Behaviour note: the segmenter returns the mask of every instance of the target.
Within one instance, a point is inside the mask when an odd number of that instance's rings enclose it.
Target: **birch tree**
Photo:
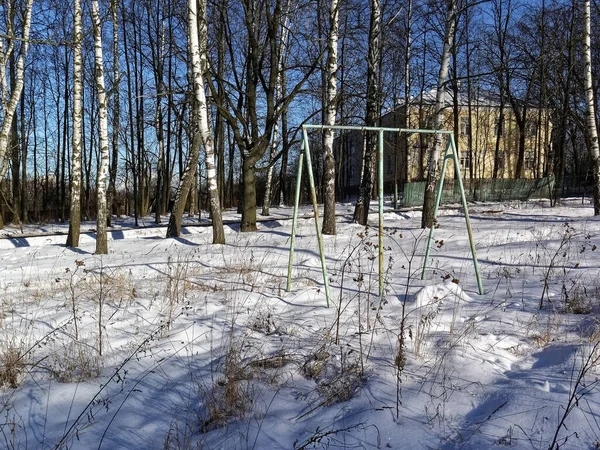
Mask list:
[[[73,73],[73,113],[72,148],[72,162],[70,193],[70,215],[69,230],[67,238],[66,246],[75,248],[79,247],[80,228],[81,216],[81,187],[82,169],[81,165],[82,137],[81,133],[83,117],[82,99],[83,83],[82,38],[82,13],[81,0],[74,0],[74,43],[73,50],[74,54]]]
[[[0,39],[0,100],[2,108],[2,122],[0,126],[0,183],[4,181],[9,165],[10,154],[9,149],[9,138],[11,133],[11,129],[16,109],[19,103],[24,83],[24,76],[25,62],[29,46],[29,38],[34,0],[27,0],[23,9],[23,19],[21,29],[22,33],[19,40],[6,37]],[[11,90],[7,85],[7,64],[11,58],[16,58],[16,70],[14,76],[14,83]],[[6,2],[6,8],[12,9],[15,2]],[[10,34],[15,32],[11,23],[7,28],[12,32]],[[6,16],[10,19],[13,13],[9,10]]]
[[[109,183],[107,200],[108,222],[110,225],[112,213],[119,214],[115,204],[117,192],[116,187],[116,182],[119,154],[118,147],[119,143],[120,115],[120,80],[119,49],[118,4],[117,0],[111,0],[111,7],[113,31],[113,38],[112,42],[113,48],[113,82],[112,93],[113,97],[112,132],[111,152],[112,152],[109,171]]]
[[[379,98],[379,68],[381,29],[381,6],[379,0],[371,0],[371,13],[369,35],[369,44],[367,60],[367,87],[366,126],[376,126],[378,122],[380,113]],[[354,221],[362,225],[367,224],[370,203],[375,175],[375,165],[377,154],[377,134],[368,131],[365,136],[366,140],[363,155],[363,168],[359,194],[354,213]]]
[[[406,36],[404,58],[404,89],[403,93],[406,110],[402,117],[401,128],[407,129],[411,127],[411,121],[409,109],[411,90],[411,75],[413,27],[413,17],[414,13],[412,0],[408,0],[406,7]],[[404,150],[400,156],[400,187],[403,188],[408,179],[409,133],[402,133],[402,146]],[[396,160],[399,157],[397,148],[395,152],[394,173],[394,177],[395,183],[398,183],[398,164]],[[399,206],[398,189],[394,189],[394,207],[396,210]]]
[[[330,21],[330,27],[327,48],[327,84],[325,120],[325,126],[335,126],[337,109],[336,100],[337,93],[338,49],[339,19],[339,0],[331,0],[329,19]],[[335,164],[333,151],[334,135],[334,130],[330,129],[325,129],[323,142],[324,146],[323,179],[324,204],[323,229],[323,234],[336,235],[335,212]]]
[[[454,44],[454,29],[456,25],[457,0],[447,0],[447,12],[446,16],[444,38],[441,61],[438,75],[436,99],[434,118],[434,129],[441,129],[443,124],[444,112],[444,101],[448,76],[451,51]],[[422,212],[422,228],[430,227],[434,226],[434,214],[436,186],[440,175],[439,172],[438,163],[442,148],[442,134],[434,134],[433,146],[429,152],[427,178],[425,187],[424,200]]]
[[[95,84],[96,84],[98,108],[99,150],[100,154],[97,171],[97,221],[96,254],[108,254],[107,233],[107,183],[109,163],[108,135],[107,114],[107,98],[105,90],[102,45],[102,26],[100,16],[98,0],[92,0],[92,15],[94,39]]]
[[[176,195],[175,202],[167,231],[167,237],[179,237],[181,230],[182,218],[189,193],[194,181],[201,147],[203,143],[205,147],[208,190],[213,229],[213,244],[224,244],[225,240],[217,182],[217,177],[215,165],[215,152],[214,141],[209,129],[208,110],[204,85],[204,76],[208,71],[207,47],[206,0],[189,0],[188,9],[189,31],[189,41],[193,81],[194,103],[193,117],[194,123],[193,139],[183,175]],[[198,3],[200,7],[200,16],[197,9]]]
[[[594,91],[592,73],[591,36],[590,0],[584,0],[584,82],[586,105],[586,125],[589,142],[590,155],[593,162],[593,176],[594,180],[593,189],[594,215],[600,215],[600,152],[596,120],[596,115],[594,99]]]

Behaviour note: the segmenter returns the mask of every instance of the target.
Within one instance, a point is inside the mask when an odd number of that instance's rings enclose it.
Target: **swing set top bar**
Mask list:
[[[301,127],[308,129],[318,129],[322,130],[327,129],[348,130],[371,131],[385,131],[405,133],[417,133],[440,134],[453,134],[453,132],[448,130],[417,129],[403,128],[380,127],[366,126],[351,126],[337,125],[333,126],[323,125],[306,124]]]

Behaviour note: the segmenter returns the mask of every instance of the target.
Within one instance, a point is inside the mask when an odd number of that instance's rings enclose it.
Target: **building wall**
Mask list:
[[[510,106],[504,107],[504,122],[498,137],[499,108],[495,106],[485,106],[474,104],[471,109],[471,117],[469,121],[469,109],[465,106],[459,108],[458,132],[455,137],[461,165],[461,175],[465,178],[489,179],[493,177],[495,147],[498,139],[500,160],[498,178],[510,179],[517,178],[516,170],[519,146],[519,132],[517,122]],[[427,158],[433,141],[433,135],[386,132],[384,134],[384,182],[392,185],[396,178],[400,183],[423,180],[426,175]],[[525,154],[522,178],[532,179],[543,176],[550,147],[551,125],[548,112],[530,107],[527,114],[525,145]],[[360,185],[364,139],[364,132],[352,131],[343,134],[338,140],[343,141],[343,184],[346,188],[351,189]],[[409,128],[424,128],[428,129],[432,128],[433,105],[426,105],[421,108],[415,105],[409,107]],[[402,107],[382,116],[382,127],[399,128],[403,121],[406,108]],[[447,107],[444,122],[444,129],[450,130],[454,128],[453,109]],[[449,163],[447,176],[452,177],[454,173],[453,165]],[[469,149],[469,132],[473,148]]]

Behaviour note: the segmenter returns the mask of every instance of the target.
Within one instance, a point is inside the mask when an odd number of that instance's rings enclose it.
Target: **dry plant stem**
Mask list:
[[[18,357],[10,362],[15,366],[25,366],[26,362],[25,358],[36,348],[42,343],[48,339],[54,334],[63,329],[71,323],[72,319],[70,319],[58,327],[51,330],[31,345],[23,352],[19,352]]]
[[[408,295],[411,282],[412,268],[412,264],[414,255],[414,251],[413,254],[408,260],[408,274],[404,297],[402,304],[400,330],[398,337],[398,348],[395,362],[396,372],[396,415],[399,420],[399,408],[401,404],[401,387],[402,381],[401,377],[404,366],[406,362],[405,347],[405,340],[404,336],[406,321],[406,302]]]
[[[556,261],[559,255],[563,254],[568,250],[564,248],[570,243],[573,236],[573,229],[569,223],[564,223],[565,229],[562,236],[561,241],[559,246],[553,254],[548,265],[544,278],[544,283],[539,305],[539,309],[543,309],[544,299],[544,295],[549,299],[549,285],[553,269],[556,267]]]
[[[321,441],[325,439],[329,436],[336,435],[340,433],[345,433],[354,429],[360,428],[365,429],[371,427],[376,428],[378,436],[377,443],[377,448],[381,448],[379,429],[374,425],[367,425],[363,422],[337,429],[324,430],[318,427],[313,435],[308,438],[301,443],[294,442],[293,447],[294,450],[304,450],[310,448],[317,448],[318,443],[320,448],[329,448],[328,442],[322,443]]]
[[[79,341],[78,322],[77,317],[76,292],[75,277],[79,269],[79,265],[76,261],[76,266],[75,270],[70,272],[69,285],[69,291],[71,298],[71,303],[73,319],[75,337],[75,341]]]
[[[118,366],[116,368],[113,374],[105,383],[101,385],[99,390],[94,395],[76,418],[71,425],[65,432],[54,448],[56,449],[63,448],[67,440],[69,440],[71,435],[74,431],[79,422],[87,413],[89,409],[96,401],[102,392],[116,379],[121,377],[120,373],[123,368],[137,355],[139,351],[160,334],[164,325],[161,325],[137,346],[129,356]]]
[[[552,442],[548,448],[551,450],[557,450],[562,447],[558,442],[560,432],[563,428],[567,429],[565,424],[566,420],[572,411],[579,406],[579,402],[584,396],[588,394],[597,386],[600,381],[596,380],[588,385],[584,384],[585,378],[592,369],[597,366],[600,361],[600,340],[593,345],[589,354],[580,368],[577,378],[573,387],[563,414],[555,432]]]
[[[100,255],[100,267],[99,286],[98,301],[99,305],[98,320],[98,351],[100,356],[102,356],[103,346],[103,323],[102,316],[103,312],[104,294],[104,272],[102,255]]]
[[[169,256],[168,265],[167,290],[166,297],[168,302],[167,321],[168,325],[172,322],[175,308],[175,306],[185,300],[187,292],[187,270],[190,262],[178,256],[177,260],[174,265],[170,257]],[[170,331],[167,327],[165,331]]]
[[[375,318],[371,332],[370,340],[369,345],[366,356],[367,361],[369,359],[374,345],[375,334],[377,326],[377,322],[381,322],[383,325],[383,320],[381,316],[381,310],[383,309],[383,305],[387,302],[386,301],[384,296],[379,299],[378,306],[375,313]],[[386,273],[385,281],[387,281],[390,271],[392,264],[394,258],[390,257],[388,263],[389,261],[388,267]]]
[[[352,249],[350,253],[345,260],[342,266],[342,271],[341,278],[339,299],[337,311],[336,324],[335,322],[336,330],[335,339],[334,343],[339,346],[340,328],[341,316],[342,312],[346,309],[349,304],[349,301],[347,307],[342,309],[342,297],[344,285],[344,281],[346,272],[346,267],[348,267],[351,258],[360,246],[359,244]]]
[[[405,254],[404,255],[407,261],[407,275],[406,286],[404,292],[404,298],[402,302],[400,329],[398,336],[398,347],[395,361],[396,373],[396,415],[398,421],[399,419],[399,411],[401,403],[401,388],[402,380],[401,378],[404,367],[406,363],[405,334],[406,326],[406,303],[412,281],[412,268],[414,259],[416,255],[419,242],[423,232],[421,232],[420,238],[415,237],[412,250],[409,255]]]

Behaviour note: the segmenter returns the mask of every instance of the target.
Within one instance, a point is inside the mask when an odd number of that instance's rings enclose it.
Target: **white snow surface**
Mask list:
[[[337,235],[323,238],[332,302],[327,306],[312,208],[302,208],[298,222],[290,293],[285,290],[292,228],[292,209],[271,207],[272,215],[259,223],[257,232],[240,234],[235,211],[225,211],[227,244],[214,246],[208,219],[186,219],[181,238],[165,239],[166,228],[146,217],[136,229],[131,218],[114,218],[109,233],[109,255],[95,256],[94,223],[83,224],[80,249],[65,248],[67,225],[29,226],[2,230],[0,245],[0,449],[266,449],[345,448],[441,449],[546,448],[589,449],[600,445],[600,396],[598,355],[600,298],[600,223],[588,201],[573,198],[552,209],[546,201],[504,204],[473,204],[469,209],[484,292],[480,296],[462,210],[458,207],[442,209],[425,275],[421,280],[427,233],[420,229],[420,211],[386,211],[384,215],[384,298],[379,298],[377,207],[372,205],[368,228],[352,223],[353,204],[338,204]]]

